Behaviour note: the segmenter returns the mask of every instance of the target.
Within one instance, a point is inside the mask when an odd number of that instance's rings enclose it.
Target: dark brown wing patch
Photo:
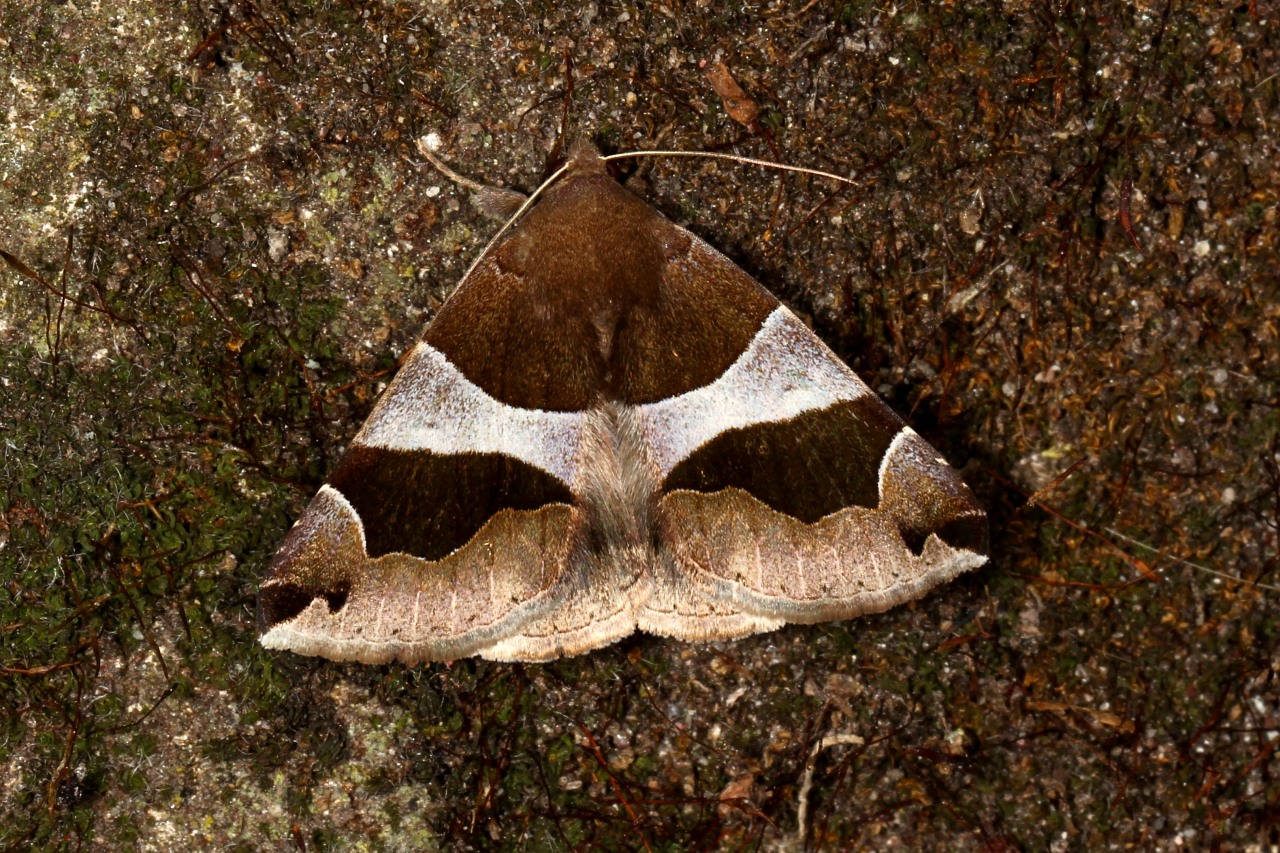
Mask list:
[[[740,488],[771,508],[809,523],[852,505],[874,508],[879,504],[879,464],[883,454],[904,424],[878,398],[868,395],[852,401],[843,401],[822,410],[811,411],[784,421],[762,423],[725,432],[692,453],[673,469],[663,484],[665,492],[684,490],[711,493],[728,488]]]
[[[396,551],[429,560],[439,560],[469,541],[484,524],[501,510],[535,510],[550,504],[571,504],[574,498],[568,487],[550,474],[510,456],[495,454],[438,455],[424,450],[398,450],[358,445],[350,447],[329,481],[348,500],[362,520],[368,555],[373,558]]]

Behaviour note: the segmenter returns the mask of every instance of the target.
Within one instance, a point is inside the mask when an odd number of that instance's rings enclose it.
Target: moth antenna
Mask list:
[[[477,256],[464,275],[462,281],[467,278],[506,232],[538,198],[546,189],[551,184],[567,171],[570,163],[566,163],[544,180],[524,201],[514,213],[510,215]],[[487,188],[475,181],[464,177],[455,172],[434,155],[424,137],[416,140],[417,150],[438,170],[448,178],[475,192],[484,192]]]
[[[431,147],[432,142],[427,135],[414,141],[418,152],[424,157],[439,171],[452,181],[465,187],[474,192],[480,192],[486,189],[483,185],[454,171],[443,161],[437,157]]]
[[[741,164],[754,165],[773,169],[817,176],[856,186],[857,182],[849,178],[825,171],[725,153],[670,150],[640,150],[603,156],[601,160],[608,161],[627,158],[644,157],[682,157],[726,160]]]
[[[1280,586],[1264,583],[1253,579],[1216,570],[1202,564],[1179,558],[1174,558],[1169,566],[1185,565],[1207,574],[1220,578],[1275,592],[1280,592]],[[1147,552],[1163,556],[1162,551],[1151,545],[1128,536],[1111,527],[1105,527],[1105,531],[1131,544],[1142,548]]]
[[[628,158],[645,157],[681,157],[725,160],[736,163],[816,176],[855,186],[857,182],[852,179],[826,171],[726,153],[671,150],[639,150],[601,156],[603,162]],[[506,232],[540,196],[548,187],[567,171],[570,164],[566,163],[544,180],[505,221],[468,268],[462,279],[470,275]],[[432,152],[427,136],[414,141],[418,152],[446,177],[476,193],[483,193],[487,187],[454,171]]]

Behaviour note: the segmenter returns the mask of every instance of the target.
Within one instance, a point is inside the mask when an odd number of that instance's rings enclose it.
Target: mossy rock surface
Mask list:
[[[1106,13],[1069,4],[374,4],[0,3],[0,251],[0,714],[0,849],[105,849],[798,849],[801,799],[809,848],[1233,849],[1277,841],[1280,581],[1275,554],[1280,441],[1280,156],[1280,35],[1267,4],[1132,4]],[[277,544],[358,427],[405,351],[493,231],[458,188],[420,164],[412,140],[434,131],[455,169],[486,183],[531,189],[558,142],[586,133],[610,151],[641,146],[734,151],[853,175],[859,187],[693,161],[645,161],[635,182],[656,206],[721,248],[788,303],[970,481],[993,517],[993,562],[909,607],[849,623],[795,627],[733,643],[691,647],[641,635],[590,655],[533,667],[470,661],[420,668],[347,666],[263,651],[255,641],[255,590]],[[736,124],[703,75],[719,59],[762,111],[752,129]]]

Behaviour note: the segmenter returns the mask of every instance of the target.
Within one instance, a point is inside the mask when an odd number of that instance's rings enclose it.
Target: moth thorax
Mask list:
[[[593,532],[591,547],[598,552],[615,554],[620,559],[648,558],[651,553],[652,523],[658,492],[657,468],[643,439],[633,408],[624,404],[607,402],[587,412],[579,458],[581,463],[577,490]]]

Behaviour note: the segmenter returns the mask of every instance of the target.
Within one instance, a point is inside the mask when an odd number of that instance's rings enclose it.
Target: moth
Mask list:
[[[640,630],[687,641],[736,638],[793,624],[847,619],[903,603],[987,561],[987,517],[962,479],[790,311],[742,270],[694,234],[670,222],[610,177],[598,151],[588,143],[571,148],[567,168],[511,231],[479,260],[435,315],[331,475],[287,535],[259,591],[260,642],[268,648],[365,663],[440,661],[475,655],[500,661],[541,661],[587,652]]]

